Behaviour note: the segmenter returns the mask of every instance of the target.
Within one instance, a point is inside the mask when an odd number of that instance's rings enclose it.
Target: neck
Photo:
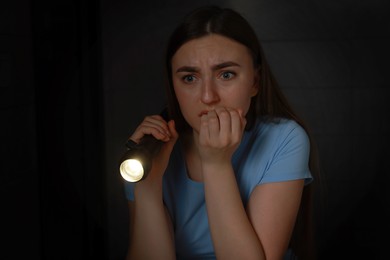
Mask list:
[[[201,163],[200,158],[197,147],[198,138],[196,133],[192,133],[194,134],[188,134],[184,136],[183,137],[184,150],[185,156],[184,156],[187,168],[187,171],[188,177],[194,181],[201,182],[203,181],[203,178],[201,170]]]

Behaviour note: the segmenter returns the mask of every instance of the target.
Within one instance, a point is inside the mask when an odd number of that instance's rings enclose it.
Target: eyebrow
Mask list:
[[[228,62],[222,62],[224,63],[217,64],[212,67],[213,72],[214,71],[229,67],[239,67],[241,66],[237,63],[230,61],[226,61]],[[200,69],[196,67],[188,66],[182,66],[176,70],[176,73],[181,72],[198,72]]]

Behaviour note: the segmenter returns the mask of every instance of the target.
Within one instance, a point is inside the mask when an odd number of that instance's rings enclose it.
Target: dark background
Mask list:
[[[255,28],[262,43],[271,66],[285,93],[312,130],[318,144],[322,171],[322,190],[315,195],[318,248],[320,259],[387,259],[390,211],[389,174],[388,163],[390,156],[389,92],[390,50],[390,8],[387,0],[347,0],[199,1],[126,1],[122,0],[78,1],[0,1],[0,148],[1,152],[0,175],[0,259],[124,259],[128,236],[128,212],[117,164],[128,136],[145,115],[158,113],[164,105],[163,78],[163,55],[167,37],[182,16],[195,7],[210,3],[234,8],[243,14]]]

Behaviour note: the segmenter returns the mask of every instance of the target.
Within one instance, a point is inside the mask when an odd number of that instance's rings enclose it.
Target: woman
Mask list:
[[[309,165],[311,160],[310,140],[300,119],[295,115],[277,86],[253,30],[244,18],[233,10],[214,7],[204,7],[191,12],[172,34],[168,47],[166,61],[168,80],[167,89],[169,113],[171,120],[167,121],[158,114],[146,117],[129,139],[138,143],[144,135],[152,135],[165,143],[153,162],[152,170],[146,179],[136,184],[125,184],[130,210],[130,239],[128,259],[282,259],[292,255],[289,246],[301,203],[304,186],[313,180]]]

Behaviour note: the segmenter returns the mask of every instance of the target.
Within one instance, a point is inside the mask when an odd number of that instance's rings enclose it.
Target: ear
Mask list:
[[[254,84],[253,82],[252,91],[252,97],[256,96],[260,90],[260,69],[257,68],[255,71]]]

